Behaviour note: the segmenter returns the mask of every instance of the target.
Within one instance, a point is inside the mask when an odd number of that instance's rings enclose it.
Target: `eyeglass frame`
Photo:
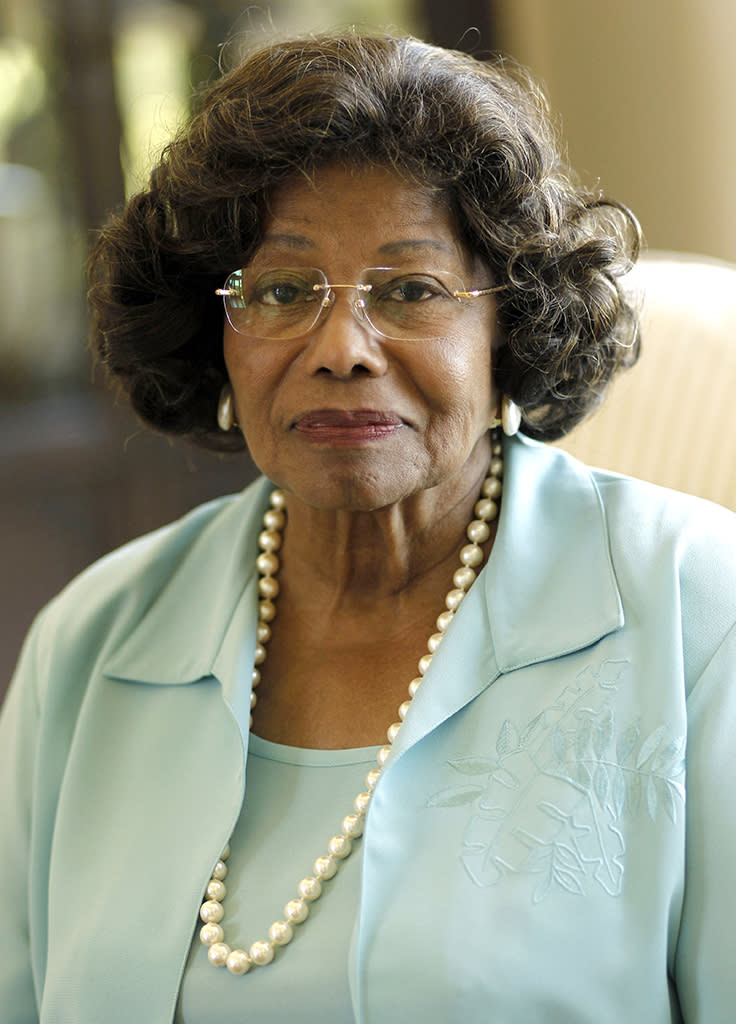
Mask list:
[[[366,310],[365,303],[360,300],[361,293],[370,292],[375,285],[358,282],[353,284],[330,283],[324,271],[317,267],[278,267],[273,270],[314,270],[323,277],[324,283],[311,285],[314,291],[323,293],[316,315],[310,327],[303,333],[286,338],[264,337],[239,330],[232,321],[227,301],[228,297],[237,293],[235,289],[224,287],[215,289],[215,294],[222,297],[226,318],[233,330],[241,336],[250,336],[262,341],[295,341],[309,336],[317,327],[321,319],[330,312],[336,300],[335,289],[350,289],[356,292],[358,299],[350,304],[351,312],[355,320],[363,327],[367,326],[379,337],[400,342],[421,339],[395,338],[378,329],[371,320]],[[450,297],[457,299],[472,299],[495,293],[505,289],[506,285],[492,286],[483,288],[454,290],[448,289],[435,273],[424,273],[416,272],[413,276],[422,276],[431,277],[439,282]],[[361,277],[372,271],[386,271],[401,270],[401,268],[386,266],[364,267],[360,274]],[[247,267],[231,271],[226,278],[225,287],[235,274],[247,271]],[[460,277],[452,272],[446,271],[459,281]],[[433,340],[429,338],[421,340]]]

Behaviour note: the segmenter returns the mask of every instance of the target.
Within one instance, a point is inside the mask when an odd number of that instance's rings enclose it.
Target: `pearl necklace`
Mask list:
[[[245,975],[253,966],[264,966],[273,960],[276,948],[288,945],[294,935],[294,927],[308,919],[309,905],[322,895],[323,883],[335,877],[340,862],[351,854],[354,841],[362,835],[365,816],[374,790],[411,702],[447,629],[468,589],[477,576],[476,568],[482,564],[484,556],[480,546],[490,537],[489,522],[497,518],[503,468],[500,440],[494,431],[491,463],[474,510],[475,517],[465,531],[469,542],[460,552],[460,565],[453,577],[454,586],[445,597],[445,608],[436,621],[437,630],[428,640],[428,651],[418,662],[418,675],[408,684],[409,697],[398,709],[399,720],[391,725],[387,732],[388,743],[377,754],[378,767],[371,769],[365,779],[366,790],[355,797],[352,811],[343,818],[341,830],[328,841],[327,853],[314,860],[313,874],[302,879],[297,886],[297,895],[284,906],[284,918],[274,922],[268,929],[268,939],[254,941],[247,952],[241,949],[232,950],[226,942],[221,922],[224,915],[223,903],[226,895],[225,879],[230,846],[225,848],[212,873],[200,911],[200,917],[204,923],[199,937],[208,950],[208,961],[216,967],[226,966],[233,975]],[[270,623],[276,615],[275,599],[280,589],[276,577],[279,566],[277,552],[281,545],[281,532],[285,523],[285,494],[275,489],[270,496],[270,508],[265,512],[259,543],[261,550],[256,562],[259,573],[259,619],[252,680],[251,713],[257,702],[256,689],[261,680],[260,666],[266,659],[266,647],[271,635]]]

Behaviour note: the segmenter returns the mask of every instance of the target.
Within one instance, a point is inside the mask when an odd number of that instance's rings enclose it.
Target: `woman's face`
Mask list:
[[[433,487],[456,489],[478,474],[479,457],[487,458],[487,427],[497,401],[491,382],[492,349],[496,330],[494,297],[488,295],[457,305],[451,325],[441,337],[425,341],[393,341],[380,336],[354,318],[351,307],[355,292],[337,288],[334,306],[308,336],[289,340],[265,340],[238,333],[225,321],[224,355],[235,398],[237,417],[255,463],[271,480],[315,508],[372,510],[389,506]],[[384,167],[354,172],[332,165],[318,172],[311,183],[300,178],[278,190],[272,200],[264,239],[250,266],[264,269],[317,267],[332,284],[355,284],[364,268],[389,266],[459,276],[467,289],[491,285],[490,275],[463,247],[448,209],[436,194],[424,191]]]

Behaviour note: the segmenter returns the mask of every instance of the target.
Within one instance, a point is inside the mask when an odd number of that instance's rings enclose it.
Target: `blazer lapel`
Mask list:
[[[240,813],[245,785],[250,680],[256,637],[257,584],[253,555],[270,484],[259,480],[246,499],[236,497],[182,555],[165,587],[139,622],[91,680],[69,756],[59,804],[51,869],[50,946],[55,952],[47,967],[46,994],[51,1003],[63,993],[64,1007],[75,1007],[76,1020],[104,1020],[110,1024],[162,1024],[173,1019],[182,975],[197,924],[203,889]],[[79,867],[98,864],[93,897],[89,896],[90,875]],[[109,1002],[111,975],[120,998]],[[91,912],[76,913],[82,904]]]

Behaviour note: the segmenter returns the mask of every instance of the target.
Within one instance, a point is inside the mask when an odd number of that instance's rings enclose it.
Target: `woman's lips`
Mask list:
[[[298,417],[294,424],[294,428],[308,439],[330,443],[345,444],[353,444],[386,438],[394,433],[404,425],[402,418],[395,414],[376,410],[346,410],[326,409],[310,411]]]

